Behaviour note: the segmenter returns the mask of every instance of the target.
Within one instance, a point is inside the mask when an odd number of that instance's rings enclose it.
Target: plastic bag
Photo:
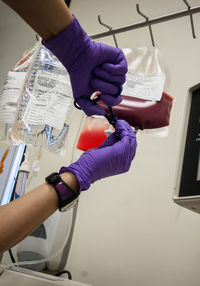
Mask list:
[[[65,140],[68,133],[69,124],[71,115],[72,99],[73,98],[69,76],[66,70],[57,58],[47,49],[38,42],[34,49],[34,54],[28,67],[23,88],[18,101],[18,106],[14,124],[10,134],[12,141],[16,144],[22,143],[44,148],[50,151],[57,152],[62,152],[65,147]]]
[[[145,130],[145,129],[159,129],[157,133],[160,137],[160,128],[167,127],[170,122],[170,117],[173,100],[172,96],[163,91],[168,89],[169,81],[168,77],[166,77],[166,71],[162,64],[159,53],[158,48],[141,48],[139,49],[125,49],[124,52],[126,56],[128,64],[128,71],[125,84],[124,84],[122,92],[122,102],[118,105],[113,107],[113,110],[118,118],[127,120],[129,124],[137,129]],[[108,112],[107,106],[100,102],[101,106]],[[154,130],[153,135],[157,135]]]
[[[168,126],[170,122],[170,115],[172,104],[173,98],[169,95],[167,93],[163,92],[162,96],[160,101],[154,101],[146,100],[129,96],[122,96],[123,100],[120,104],[112,108],[114,112],[118,119],[122,119],[126,120],[129,124],[137,129],[142,129],[140,130],[149,129],[154,129]],[[109,111],[106,105],[105,105],[101,101],[101,105],[108,113]]]
[[[110,132],[110,125],[105,117],[99,116],[94,116],[88,117],[86,116],[82,127],[80,133],[77,143],[76,148],[80,150],[85,151],[89,149],[96,148],[102,144],[107,137],[107,132]]]
[[[22,90],[24,85],[26,74],[28,70],[30,64],[33,59],[34,54],[37,48],[35,47],[30,51],[9,71],[1,93],[0,100],[0,146],[10,142],[9,136],[11,128],[12,128],[15,121],[17,110],[17,104]]]
[[[172,96],[167,93],[169,84],[169,77],[166,70],[157,48],[149,48],[132,49],[125,49],[124,51],[128,64],[128,72],[126,77],[126,81],[123,87],[122,94],[122,102],[116,106],[111,107],[118,119],[124,119],[133,127],[137,130],[144,130],[152,135],[163,137],[168,134],[168,127],[170,123],[170,117],[173,100]],[[80,132],[76,148],[83,151],[100,146],[106,138],[106,134],[108,130],[109,124],[104,118],[98,117],[86,117],[85,121]],[[108,107],[101,101],[97,102],[108,114],[109,112]]]

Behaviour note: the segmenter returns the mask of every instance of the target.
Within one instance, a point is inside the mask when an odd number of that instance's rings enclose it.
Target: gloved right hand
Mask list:
[[[43,41],[43,45],[53,52],[65,67],[69,73],[73,92],[74,99],[82,109],[88,116],[95,115],[104,115],[105,113],[101,107],[91,102],[90,98],[94,92],[99,91],[101,94],[101,99],[106,105],[111,106],[117,105],[121,102],[122,98],[120,94],[122,89],[122,85],[125,81],[125,75],[127,71],[127,64],[126,59],[121,49],[113,47],[100,43],[91,40],[84,30],[82,28],[74,15],[70,25],[61,33],[48,41]]]
[[[61,167],[60,173],[67,172],[65,171],[71,172],[75,175],[79,184],[79,193],[83,190],[87,190],[90,186],[90,184],[94,182],[103,178],[127,172],[135,155],[137,145],[136,140],[136,135],[132,128],[126,121],[122,120],[117,120],[115,127],[115,132],[110,135],[99,148],[91,149],[82,154],[78,161],[74,162],[68,167]]]

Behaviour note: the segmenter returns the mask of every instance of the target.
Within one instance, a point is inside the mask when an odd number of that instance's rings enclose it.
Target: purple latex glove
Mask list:
[[[70,25],[61,33],[48,41],[43,41],[43,45],[53,52],[69,72],[74,98],[78,104],[88,116],[93,115],[104,115],[102,108],[88,100],[94,92],[99,91],[102,93],[101,98],[108,106],[118,105],[122,99],[121,94],[122,85],[125,81],[125,75],[127,71],[127,64],[126,59],[122,51],[118,48],[112,47],[101,43],[93,42],[82,28],[74,15]]]
[[[128,171],[130,167],[132,161],[135,155],[137,145],[136,141],[136,137],[135,133],[127,122],[123,120],[117,120],[115,127],[115,132],[110,135],[99,148],[91,149],[82,154],[78,161],[74,162],[68,167],[61,167],[60,173],[68,171],[73,173],[76,177],[79,183],[79,193],[83,190],[87,190],[90,186],[90,184],[94,182],[103,178],[123,173]]]

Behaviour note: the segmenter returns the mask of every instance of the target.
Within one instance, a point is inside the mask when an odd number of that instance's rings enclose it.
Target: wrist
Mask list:
[[[78,189],[78,183],[74,175],[69,172],[66,173],[61,176],[59,173],[55,172],[44,178],[49,185],[52,185],[57,194],[58,198],[58,206],[60,211],[63,212],[74,206],[78,201],[79,192],[77,191]]]
[[[76,177],[73,173],[69,172],[65,172],[61,174],[60,175],[64,182],[68,184],[70,188],[74,190],[74,192],[78,193],[79,189],[79,185],[78,181]]]
[[[80,194],[81,191],[88,190],[90,186],[91,182],[90,183],[90,178],[83,172],[84,171],[80,172],[81,168],[81,166],[78,159],[78,161],[73,163],[68,167],[62,167],[59,172],[59,174],[62,174],[67,172],[72,173],[75,177],[78,183],[78,193]]]
[[[52,19],[49,19],[53,24],[50,26],[47,25],[45,31],[41,36],[44,41],[46,41],[50,40],[58,35],[64,31],[71,23],[73,19],[73,17],[71,13],[69,13],[67,18],[62,17],[62,19],[58,21],[52,21]]]
[[[74,60],[76,60],[81,53],[85,48],[89,39],[88,35],[87,34],[82,28],[78,21],[74,15],[72,15],[73,17],[69,25],[60,33],[48,40],[44,40],[43,39],[42,44],[52,52],[53,52],[55,56],[56,56],[69,72],[73,69]]]

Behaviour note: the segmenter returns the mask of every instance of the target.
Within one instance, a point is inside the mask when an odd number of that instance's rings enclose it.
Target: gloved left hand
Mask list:
[[[136,141],[136,137],[135,133],[127,122],[123,120],[117,120],[115,127],[116,131],[109,136],[99,148],[91,149],[82,154],[78,161],[74,162],[68,167],[62,167],[59,173],[68,172],[66,171],[73,173],[76,177],[78,181],[79,185],[79,193],[83,190],[87,190],[90,186],[90,184],[94,182],[103,178],[127,172],[135,155],[137,145]]]
[[[125,81],[125,75],[127,71],[127,64],[126,59],[121,49],[92,41],[80,25],[74,15],[70,25],[61,33],[48,41],[43,41],[44,45],[53,52],[65,67],[69,73],[73,92],[74,99],[82,109],[88,116],[95,115],[104,115],[105,113],[102,108],[90,101],[90,97],[94,92],[99,91],[101,94],[101,99],[107,106],[114,106],[121,102],[122,98],[120,94],[122,89],[122,85]]]

